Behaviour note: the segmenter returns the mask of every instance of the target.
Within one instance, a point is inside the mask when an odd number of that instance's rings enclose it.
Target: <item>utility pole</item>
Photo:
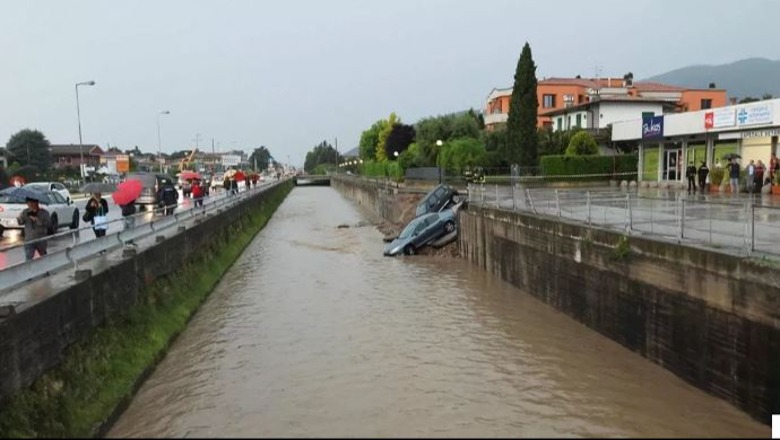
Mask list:
[[[196,151],[199,147],[199,141],[201,137],[201,134],[199,133],[197,133],[195,137],[194,141],[196,144]]]
[[[338,140],[336,136],[335,140],[335,144],[336,162],[336,172],[338,172],[338,167],[339,165],[338,160],[339,156],[338,153]]]

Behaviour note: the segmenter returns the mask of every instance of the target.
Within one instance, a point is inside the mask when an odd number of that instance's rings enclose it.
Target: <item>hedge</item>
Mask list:
[[[613,178],[620,180],[635,180],[639,158],[635,155],[600,156],[586,155],[580,156],[551,155],[542,157],[540,161],[541,165],[542,175],[551,180],[605,180]],[[621,174],[623,173],[634,173],[632,174]]]
[[[380,162],[376,161],[366,161],[359,166],[359,173],[368,177],[385,177],[396,180],[401,179],[404,175],[404,170],[402,169],[397,161],[384,161]]]

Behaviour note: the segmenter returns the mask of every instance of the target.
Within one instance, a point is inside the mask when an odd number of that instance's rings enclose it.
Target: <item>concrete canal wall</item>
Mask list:
[[[398,188],[391,185],[385,185],[352,177],[340,176],[334,176],[331,180],[331,185],[349,199],[372,212],[376,216],[388,222],[404,224],[414,218],[416,206],[430,188]]]
[[[0,320],[0,433],[4,436],[90,436],[115,412],[119,399],[128,399],[141,379],[163,354],[170,341],[183,327],[213,286],[265,223],[293,186],[291,179],[248,198],[233,207],[207,217],[183,231],[171,232],[164,241],[146,247],[140,246],[136,255],[120,258],[83,281],[66,283],[59,292],[42,301],[19,309],[16,314]],[[95,404],[100,408],[75,408]],[[95,366],[82,365],[95,361]]]
[[[780,273],[776,264],[733,256],[711,250],[683,246],[594,229],[582,225],[520,213],[469,207],[459,211],[460,230],[458,242],[461,256],[529,293],[584,324],[671,371],[688,382],[735,405],[762,422],[769,424],[771,414],[780,412]],[[396,215],[393,198],[368,184],[341,180],[335,187],[348,197],[360,203],[369,203],[381,215]]]

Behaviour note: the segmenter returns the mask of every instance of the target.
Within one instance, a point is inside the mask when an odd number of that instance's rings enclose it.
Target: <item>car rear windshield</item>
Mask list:
[[[25,199],[10,195],[6,194],[0,194],[0,203],[7,204],[26,204]]]

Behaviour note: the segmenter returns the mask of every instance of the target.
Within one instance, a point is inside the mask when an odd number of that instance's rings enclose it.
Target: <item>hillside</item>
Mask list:
[[[696,88],[707,88],[710,82],[714,82],[718,88],[723,88],[727,90],[730,97],[742,98],[747,96],[760,97],[767,93],[776,97],[780,96],[780,60],[770,60],[763,58],[751,58],[720,65],[694,65],[678,69],[645,79],[675,85]]]

